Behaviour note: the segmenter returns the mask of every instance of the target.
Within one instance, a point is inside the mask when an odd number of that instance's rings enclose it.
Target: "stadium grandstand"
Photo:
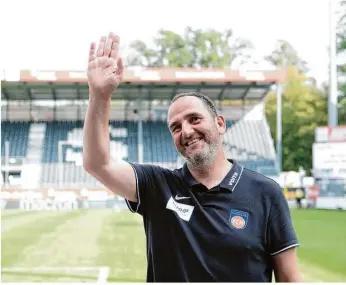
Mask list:
[[[272,177],[279,176],[274,145],[264,114],[263,99],[273,86],[284,78],[285,72],[281,70],[271,71],[239,71],[223,69],[217,70],[206,69],[142,68],[126,69],[123,83],[119,86],[113,98],[109,128],[111,141],[110,146],[112,158],[159,165],[170,168],[181,167],[183,161],[174,147],[166,122],[166,117],[169,103],[175,94],[182,92],[199,91],[209,96],[215,103],[219,111],[227,120],[228,128],[224,138],[224,144],[228,157],[236,159],[246,167]],[[2,153],[2,179],[3,187],[20,189],[65,188],[96,188],[103,187],[82,168],[82,149],[83,123],[88,101],[88,86],[85,72],[39,71],[21,71],[17,73],[4,72],[2,78],[2,107],[1,111],[2,121],[1,135]]]
[[[2,190],[0,194],[0,204],[2,219],[2,284],[42,282],[46,284],[54,282],[113,284],[121,282],[144,282],[146,274],[146,240],[141,217],[129,212],[124,199],[110,192],[83,169],[82,155],[83,124],[88,102],[88,86],[85,72],[23,71],[16,73],[3,72],[1,80],[2,102],[1,111]],[[323,127],[317,129],[314,147],[314,171],[321,186],[311,184],[312,207],[296,206],[297,191],[302,194],[299,172],[282,172],[269,127],[264,114],[263,101],[269,91],[277,89],[276,85],[285,80],[285,70],[244,72],[235,70],[138,68],[126,70],[124,78],[113,97],[109,126],[111,156],[113,161],[122,160],[160,165],[170,168],[182,167],[183,160],[174,147],[167,125],[166,119],[169,103],[176,93],[191,91],[199,91],[209,96],[214,102],[219,112],[226,118],[228,126],[224,139],[224,145],[228,157],[236,159],[246,167],[259,172],[280,182],[282,176],[285,180],[283,191],[291,207],[292,218],[302,245],[299,252],[299,259],[305,282],[336,281],[345,281],[344,231],[345,211],[322,211],[316,208],[346,209],[342,181],[334,179],[335,175],[330,170],[344,169],[344,147],[338,142],[343,132]],[[329,240],[336,240],[332,248]]]

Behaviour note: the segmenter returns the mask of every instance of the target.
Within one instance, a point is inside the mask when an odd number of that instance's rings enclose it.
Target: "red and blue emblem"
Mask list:
[[[229,220],[231,226],[236,229],[240,230],[244,229],[247,225],[248,221],[248,216],[249,216],[248,212],[246,212],[234,209],[231,209]]]

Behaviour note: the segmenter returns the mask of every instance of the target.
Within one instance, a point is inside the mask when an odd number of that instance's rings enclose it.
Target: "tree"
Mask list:
[[[294,66],[289,66],[286,81],[284,85],[282,100],[282,153],[283,171],[298,170],[299,166],[303,166],[305,170],[309,173],[312,167],[312,145],[314,141],[314,134],[316,126],[326,125],[327,119],[327,101],[323,92],[310,84],[308,78],[303,74]],[[276,138],[276,114],[277,110],[275,93],[269,93],[265,102],[265,111],[273,138]]]
[[[278,40],[276,44],[276,46],[270,55],[266,56],[265,59],[277,67],[286,68],[289,66],[295,66],[299,71],[303,73],[307,73],[308,71],[307,62],[301,59],[298,54],[297,52],[290,43],[284,40]]]
[[[140,40],[133,41],[130,46],[132,51],[128,58],[128,65],[133,66],[148,66],[153,67],[157,66],[176,67],[229,67],[235,59],[244,55],[245,50],[252,47],[251,42],[245,39],[234,39],[233,30],[227,30],[222,32],[211,29],[207,30],[195,29],[188,27],[182,36],[172,31],[166,30],[160,30],[154,38],[152,47]]]
[[[337,24],[337,50],[338,52],[342,52],[346,50],[346,0],[341,0],[340,3],[339,16]],[[344,68],[346,67],[344,66],[343,66]]]
[[[342,96],[339,100],[338,117],[338,121],[339,125],[346,125],[346,96]],[[345,85],[346,84],[342,85],[345,86]]]

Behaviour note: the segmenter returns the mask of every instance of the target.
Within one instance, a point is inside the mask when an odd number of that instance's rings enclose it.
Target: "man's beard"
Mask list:
[[[185,156],[187,163],[191,165],[195,168],[205,168],[210,166],[215,160],[217,156],[218,148],[218,140],[215,139],[210,141],[209,142],[205,141],[205,145],[202,150],[201,149],[198,153],[191,155],[193,156]]]

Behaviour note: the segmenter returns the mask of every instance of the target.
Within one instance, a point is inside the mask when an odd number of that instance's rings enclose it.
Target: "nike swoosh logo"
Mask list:
[[[179,197],[177,194],[175,197],[176,200],[189,199],[191,198],[189,197],[182,197],[184,196]]]

